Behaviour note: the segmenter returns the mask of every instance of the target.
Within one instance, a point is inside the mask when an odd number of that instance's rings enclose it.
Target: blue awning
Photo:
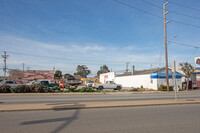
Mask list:
[[[150,76],[151,78],[156,79],[166,79],[166,73],[152,73]],[[182,75],[180,73],[176,73],[176,79],[181,79]],[[169,79],[172,79],[172,73],[169,73],[168,75]]]

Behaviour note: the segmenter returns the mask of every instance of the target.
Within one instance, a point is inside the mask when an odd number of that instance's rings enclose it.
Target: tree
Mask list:
[[[62,77],[62,72],[60,70],[56,70],[55,73],[55,79],[61,79]]]
[[[190,63],[186,62],[182,63],[180,63],[181,69],[184,73],[186,78],[187,78],[187,85],[186,83],[187,88],[186,89],[188,90],[189,83],[189,79],[192,73],[192,71],[193,73],[195,69],[194,68]]]
[[[75,79],[74,76],[73,76],[70,74],[65,74],[64,77],[65,79],[70,80],[74,80]]]
[[[17,80],[24,77],[24,72],[18,69],[11,69],[13,70],[9,70],[9,75],[11,80]]]
[[[92,73],[90,72],[92,71],[88,70],[88,67],[84,65],[78,65],[76,70],[77,72],[73,74],[75,75],[79,75],[84,78],[86,78],[88,74]]]
[[[106,65],[104,65],[100,67],[100,69],[97,73],[98,76],[103,73],[105,73],[110,72],[110,71]]]

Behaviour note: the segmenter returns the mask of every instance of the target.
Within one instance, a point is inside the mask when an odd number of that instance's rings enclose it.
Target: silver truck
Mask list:
[[[122,86],[123,85],[117,84],[116,84],[112,81],[106,81],[106,83],[105,84],[99,83],[101,84],[94,84],[92,87],[97,89],[98,90],[108,89],[121,90]]]
[[[0,85],[6,85],[4,84],[11,86],[9,87],[14,88],[22,84],[16,84],[16,82],[12,80],[5,80],[1,82],[0,81]]]

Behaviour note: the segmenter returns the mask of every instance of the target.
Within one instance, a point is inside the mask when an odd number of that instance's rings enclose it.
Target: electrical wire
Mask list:
[[[180,6],[190,9],[195,10],[200,12],[200,9],[198,9],[191,7],[181,4],[171,1],[169,1],[170,3]]]
[[[196,49],[200,48],[199,46],[187,45],[189,44],[182,43],[171,41],[169,41],[171,45],[172,42],[172,44],[181,45],[189,47],[196,48]]]
[[[138,8],[131,5],[129,5],[120,1],[116,0],[112,0],[118,3],[133,9],[138,10],[147,14],[152,15],[150,16],[155,16],[155,17],[163,19],[164,18],[158,15],[154,14],[153,14]]]
[[[152,13],[150,13],[146,11],[135,7],[131,5],[129,5],[120,1],[116,0],[112,0],[118,3],[133,9],[140,11],[155,17],[163,19],[164,18],[160,16]],[[171,20],[169,21],[176,23],[189,26],[191,27],[200,28],[200,26],[190,24],[177,21],[169,19]]]
[[[191,18],[200,20],[200,18],[198,17],[188,15],[181,13],[169,10],[168,9],[169,12],[180,15],[187,17],[190,17]],[[160,9],[164,9],[163,8],[150,2],[144,1],[146,0],[140,0],[148,4],[158,8]]]
[[[31,56],[32,57],[47,58],[52,58],[61,60],[65,60],[66,62],[66,60],[75,61],[87,63],[103,63],[107,62],[111,64],[124,64],[124,61],[117,61],[103,60],[94,60],[80,59],[75,58],[63,57],[46,56],[38,55],[24,53],[11,51],[6,51],[11,54],[11,53],[19,55]],[[148,63],[136,62],[132,62],[130,63],[143,64],[159,64],[157,63]]]

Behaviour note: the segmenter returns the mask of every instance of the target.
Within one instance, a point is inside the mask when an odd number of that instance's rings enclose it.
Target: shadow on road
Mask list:
[[[29,125],[38,124],[48,123],[55,122],[63,121],[64,123],[58,127],[54,130],[49,133],[59,133],[61,131],[71,123],[75,120],[78,119],[79,112],[78,108],[77,110],[75,110],[74,114],[70,117],[55,118],[51,119],[38,120],[32,121],[28,121],[20,123],[21,126]],[[67,110],[67,108],[71,106],[75,107],[79,106],[77,107],[84,107],[84,105],[83,104],[79,104],[77,103],[72,105],[66,106],[68,105],[59,106],[55,106],[53,109],[56,111]]]

